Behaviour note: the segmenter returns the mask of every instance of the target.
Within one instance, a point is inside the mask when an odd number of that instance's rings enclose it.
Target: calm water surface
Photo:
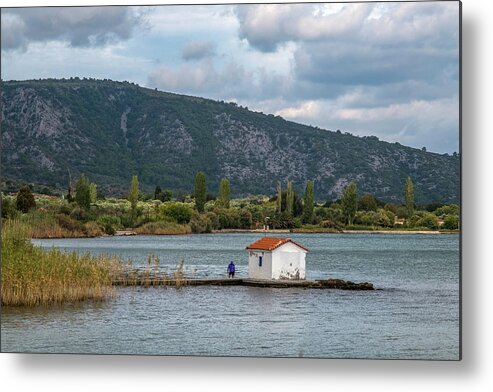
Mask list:
[[[369,281],[382,290],[367,292],[332,290],[257,288],[251,287],[217,287],[211,286],[176,288],[118,288],[116,298],[100,303],[87,302],[59,307],[25,308],[2,308],[1,347],[3,352],[44,352],[183,355],[263,356],[293,356],[347,358],[459,359],[459,239],[458,235],[324,234],[289,234],[292,238],[311,249],[307,259],[307,279],[334,277],[355,281]],[[79,239],[35,240],[35,244],[45,247],[60,247],[69,251],[118,254],[138,268],[146,268],[149,254],[159,257],[161,270],[172,272],[179,260],[185,260],[186,274],[203,277],[226,276],[226,267],[230,260],[235,260],[239,277],[247,275],[247,257],[244,247],[259,238],[258,234],[215,234],[211,235],[114,237]]]

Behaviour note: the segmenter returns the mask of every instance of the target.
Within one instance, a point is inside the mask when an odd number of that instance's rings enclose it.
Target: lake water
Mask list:
[[[366,291],[321,290],[296,288],[284,289],[246,287],[240,286],[224,287],[204,286],[196,287],[118,288],[114,299],[97,303],[91,301],[54,307],[26,308],[2,308],[1,333],[1,348],[3,352],[43,352],[82,353],[293,357],[434,359],[458,360],[459,353],[459,235],[331,234],[289,234],[292,238],[310,249],[307,259],[307,279],[332,278],[372,282],[380,290]],[[149,254],[159,257],[161,270],[172,272],[179,260],[184,260],[186,274],[200,277],[226,276],[226,267],[231,259],[236,262],[238,277],[247,276],[247,254],[243,248],[260,237],[256,233],[170,236],[108,237],[89,239],[34,240],[35,244],[45,247],[60,247],[70,251],[115,254],[131,260],[136,268],[146,268]]]

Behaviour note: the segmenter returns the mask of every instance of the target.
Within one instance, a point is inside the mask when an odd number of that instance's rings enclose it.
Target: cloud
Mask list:
[[[278,110],[275,114],[284,117],[288,119],[301,119],[305,120],[310,119],[316,119],[320,115],[321,111],[321,105],[319,101],[307,101],[296,107],[289,107]]]
[[[367,4],[353,4],[342,7],[337,13],[324,13],[324,5],[302,4],[285,4],[281,5],[271,4],[264,4],[260,5],[240,5],[235,9],[240,25],[239,33],[240,37],[247,40],[252,47],[262,51],[276,51],[279,44],[289,41],[308,40],[341,36],[358,29],[371,11],[371,6]]]
[[[198,95],[219,100],[259,100],[264,98],[282,95],[282,90],[287,87],[287,81],[284,77],[261,68],[249,69],[235,61],[231,60],[219,66],[209,59],[193,64],[186,63],[175,67],[165,66],[154,69],[149,75],[148,84],[167,91],[185,94]]]
[[[215,52],[215,48],[213,42],[199,41],[191,41],[186,44],[182,51],[182,58],[187,61],[194,60],[200,60],[205,58],[214,56]]]
[[[182,6],[170,6],[149,8],[123,7],[103,7],[2,9],[2,77],[9,78],[68,77],[74,75],[129,80],[168,91],[236,102],[255,110],[277,114],[291,120],[331,129],[339,129],[361,135],[373,134],[383,139],[443,152],[456,150],[458,142],[457,102],[459,73],[458,2],[381,2],[377,3],[331,3]],[[144,27],[145,34],[138,33]]]
[[[140,8],[130,7],[48,7],[36,8],[3,9],[1,17],[2,50],[26,50],[29,44],[35,42],[62,41],[68,42],[71,47],[94,47],[129,39],[137,27],[145,26],[145,14]]]
[[[274,113],[292,121],[316,125],[326,129],[348,131],[357,135],[364,136],[375,135],[388,142],[397,142],[417,148],[425,146],[431,151],[440,152],[458,151],[458,113],[459,103],[458,96],[433,100],[414,100],[406,102],[370,107],[350,107],[352,102],[361,100],[359,93],[343,95],[333,100],[301,101],[292,106],[287,102],[279,101],[275,103],[278,107]]]
[[[409,3],[391,3],[305,4],[284,4],[240,5],[235,9],[239,24],[239,36],[244,39],[254,48],[261,51],[276,51],[279,45],[291,41],[317,41],[335,39],[339,42],[349,42],[369,45],[373,43],[384,44],[414,42],[424,39],[439,42],[449,39],[451,22],[458,24],[458,4],[454,2],[434,2],[426,3],[413,2]],[[457,39],[458,27],[455,33]]]

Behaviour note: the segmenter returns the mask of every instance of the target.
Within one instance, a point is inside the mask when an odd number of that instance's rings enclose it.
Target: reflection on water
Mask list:
[[[2,308],[1,351],[182,355],[290,356],[344,358],[406,358],[457,359],[459,354],[459,314],[458,297],[459,263],[458,236],[406,235],[292,235],[293,238],[311,249],[307,259],[307,279],[338,277],[355,281],[370,281],[383,290],[371,292],[356,292],[332,290],[258,288],[233,286],[229,287],[141,288],[121,288],[113,300],[97,303],[89,302],[46,308]],[[142,267],[147,266],[147,254],[159,256],[161,269],[173,269],[178,261],[183,259],[190,274],[195,270],[198,276],[225,276],[228,262],[233,259],[238,266],[239,276],[247,275],[247,257],[244,247],[259,237],[254,234],[223,234],[219,235],[112,237],[91,239],[37,240],[36,244],[49,247],[56,246],[81,252],[116,253]]]

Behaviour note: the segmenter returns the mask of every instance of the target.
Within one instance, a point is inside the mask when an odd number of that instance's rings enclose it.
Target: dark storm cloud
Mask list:
[[[213,43],[209,42],[201,41],[191,41],[186,44],[182,51],[182,58],[187,61],[194,60],[200,60],[205,58],[214,56],[215,52],[215,48]]]
[[[136,27],[144,25],[145,19],[144,14],[140,13],[138,9],[130,7],[46,7],[42,8],[28,8],[2,9],[2,19],[1,40],[2,50],[13,50],[18,49],[25,50],[31,42],[40,42],[57,40],[67,42],[74,47],[100,46],[110,43],[130,38]]]
[[[310,42],[302,45],[294,52],[294,75],[296,91],[306,98],[334,98],[345,90],[353,88],[365,88],[369,96],[376,98],[374,104],[397,102],[408,99],[431,99],[449,96],[457,91],[458,75],[458,49],[410,46],[406,47],[393,45],[379,46],[367,46],[355,44],[337,43]]]

